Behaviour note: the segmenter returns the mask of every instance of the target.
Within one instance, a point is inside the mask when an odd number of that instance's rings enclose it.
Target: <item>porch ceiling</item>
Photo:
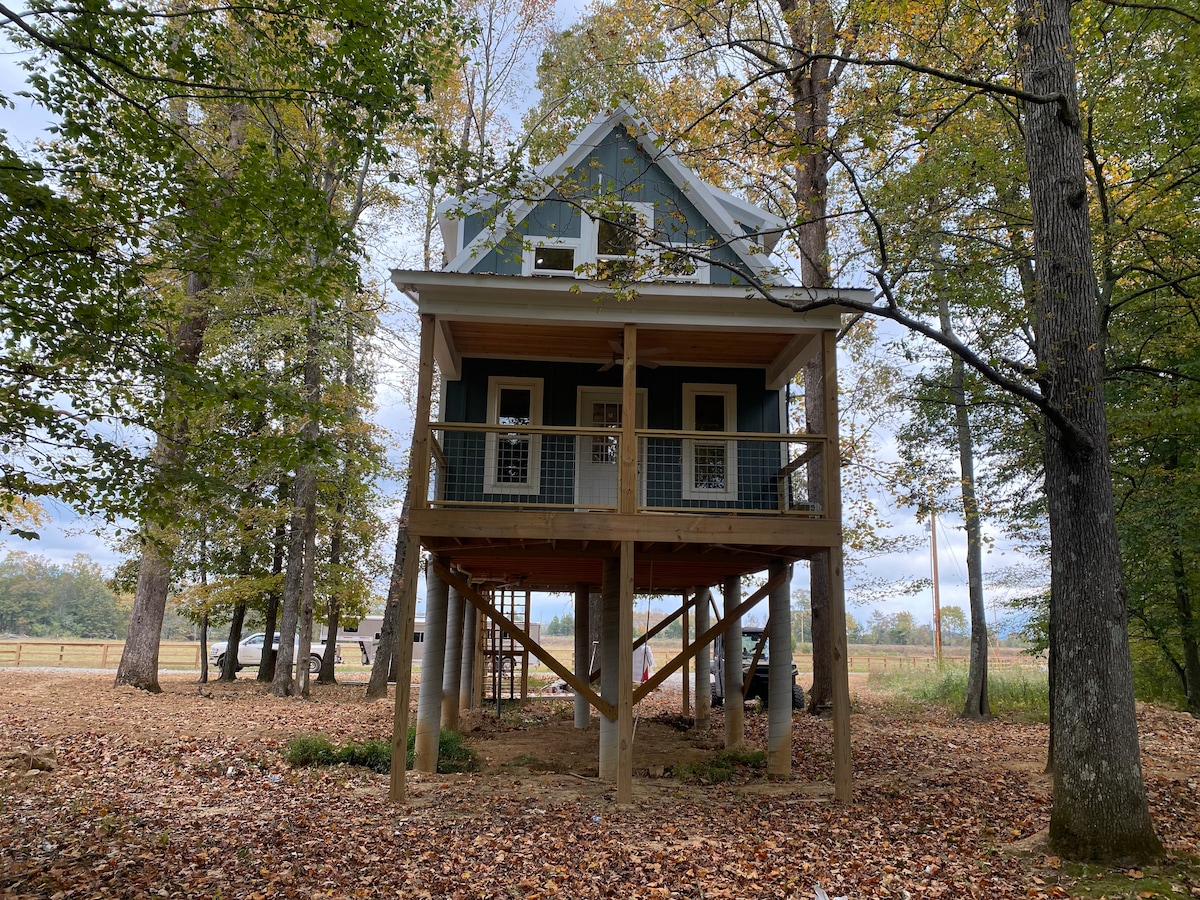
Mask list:
[[[433,554],[447,559],[474,582],[551,591],[570,591],[578,584],[601,585],[602,560],[619,555],[619,543],[604,541],[545,541],[512,539],[480,540],[465,543],[458,539],[433,538],[421,541]],[[707,544],[638,542],[635,546],[635,591],[639,593],[679,592],[700,586],[720,584],[725,578],[765,570],[772,558],[792,561],[808,557],[814,549],[789,546],[743,546]]]
[[[458,355],[466,357],[514,358],[603,363],[613,361],[615,351],[611,342],[621,343],[622,327],[592,327],[559,324],[539,326],[528,323],[511,323],[452,320],[444,323]],[[745,332],[668,329],[641,327],[638,332],[639,361],[668,365],[719,365],[743,367],[768,367],[784,354],[796,334],[772,332]]]

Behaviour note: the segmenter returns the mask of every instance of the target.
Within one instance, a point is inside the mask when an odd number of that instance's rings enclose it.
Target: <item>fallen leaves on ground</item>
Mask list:
[[[1013,850],[1024,840],[1032,849],[1049,816],[1049,783],[1043,773],[1046,727],[1002,722],[966,724],[937,711],[900,711],[861,695],[852,722],[856,777],[854,806],[832,802],[832,741],[829,721],[800,715],[794,717],[793,780],[775,783],[758,774],[723,785],[692,785],[669,778],[638,777],[632,807],[614,806],[612,786],[569,768],[539,775],[514,763],[502,743],[519,737],[550,765],[556,758],[551,728],[571,721],[570,702],[558,701],[489,729],[477,711],[471,737],[484,758],[499,760],[482,773],[456,776],[409,775],[407,807],[388,803],[388,777],[353,768],[292,769],[279,753],[291,736],[320,732],[337,742],[390,736],[392,703],[364,703],[360,686],[315,687],[312,701],[275,699],[254,683],[210,684],[205,698],[185,676],[166,676],[160,696],[111,686],[111,676],[0,670],[0,753],[55,760],[57,768],[0,769],[0,897],[275,897],[546,898],[813,898],[815,886],[851,898],[1014,898],[1068,896],[1070,883],[1057,858]],[[1147,706],[1140,711],[1147,782],[1160,835],[1173,853],[1200,852],[1200,724],[1186,716]],[[644,753],[661,762],[671,740],[688,759],[722,745],[719,710],[708,734],[683,733],[660,722],[679,710],[679,696],[661,693],[645,703],[635,747],[635,769],[648,772]],[[748,743],[763,746],[766,714],[747,714]],[[596,726],[577,739],[596,742]]]

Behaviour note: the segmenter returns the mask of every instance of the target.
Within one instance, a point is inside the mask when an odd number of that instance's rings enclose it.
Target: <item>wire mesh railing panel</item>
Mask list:
[[[620,482],[621,434],[615,429],[558,428],[541,426],[515,431],[499,425],[437,423],[434,427],[433,473],[430,502],[442,507],[530,506],[604,511],[616,509]],[[823,479],[811,477],[823,472],[826,438],[820,436],[667,431],[638,429],[637,495],[640,508],[662,511],[709,511],[820,516],[825,508]]]

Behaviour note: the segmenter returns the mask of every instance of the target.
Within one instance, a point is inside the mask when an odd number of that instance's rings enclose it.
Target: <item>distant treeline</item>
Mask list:
[[[132,598],[119,595],[105,578],[100,566],[89,557],[79,554],[66,566],[29,553],[10,551],[0,563],[0,636],[53,637],[123,640],[128,630]],[[185,639],[191,636],[189,624],[168,612],[168,621],[164,626],[164,639]]]

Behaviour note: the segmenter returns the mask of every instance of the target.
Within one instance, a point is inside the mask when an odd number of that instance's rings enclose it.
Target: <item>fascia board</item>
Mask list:
[[[420,311],[458,319],[480,321],[527,321],[532,324],[567,323],[606,325],[629,323],[675,328],[734,329],[786,332],[840,327],[841,315],[849,310],[836,304],[801,314],[776,306],[745,287],[650,283],[638,286],[635,299],[616,301],[606,283],[570,280],[570,292],[562,279],[392,270],[392,281],[399,289],[417,296]],[[792,288],[778,292],[783,299],[845,299],[858,303],[871,302],[871,291],[855,289],[812,290]]]

